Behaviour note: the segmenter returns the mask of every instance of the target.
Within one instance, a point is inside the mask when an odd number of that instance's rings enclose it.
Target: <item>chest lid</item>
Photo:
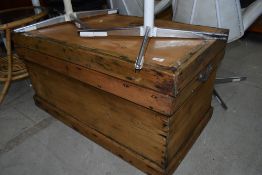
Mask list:
[[[64,61],[64,63],[70,63],[99,72],[103,73],[108,75],[160,93],[169,96],[176,96],[190,80],[192,80],[204,65],[203,64],[209,62],[211,58],[218,54],[226,46],[224,41],[207,40],[164,38],[151,38],[145,55],[143,69],[139,72],[134,72],[134,66],[142,41],[142,37],[118,37],[84,38],[79,37],[74,24],[69,23],[65,23],[60,25],[52,26],[16,36],[16,40],[20,40],[27,39],[23,46],[35,51],[43,53]],[[99,28],[120,27],[142,25],[143,22],[141,18],[115,15],[111,15],[93,18],[89,18],[84,20],[91,28]],[[156,20],[156,26],[168,28],[184,29],[189,30],[197,30],[209,32],[226,33],[225,30],[175,23],[166,21]]]

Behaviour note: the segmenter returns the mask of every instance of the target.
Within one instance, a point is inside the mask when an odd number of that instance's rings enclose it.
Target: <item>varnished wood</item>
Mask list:
[[[102,146],[106,149],[112,152],[129,163],[143,170],[145,173],[155,175],[163,174],[164,173],[163,169],[158,166],[145,158],[142,156],[134,152],[127,148],[123,145],[119,144],[113,140],[100,133],[99,131],[95,130],[84,124],[80,121],[75,119],[74,117],[69,114],[68,114],[57,108],[57,107],[50,104],[46,101],[35,95],[35,99],[36,105],[43,109],[55,117],[69,126],[92,140]]]
[[[202,117],[202,119],[195,129],[192,131],[190,136],[187,140],[181,147],[181,148],[169,163],[166,169],[165,174],[169,175],[173,174],[174,171],[182,161],[185,156],[192,146],[210,119],[212,115],[213,111],[213,108],[209,108],[211,109]]]
[[[226,42],[183,39],[151,39],[148,48],[144,68],[138,73],[134,73],[134,62],[142,39],[137,37],[131,38],[116,37],[100,38],[78,38],[74,25],[67,23],[55,26],[23,34],[15,34],[15,44],[18,55],[26,61],[33,87],[36,93],[35,100],[37,105],[79,132],[148,174],[159,175],[171,175],[199,135],[212,115],[211,98],[217,67],[224,54]],[[141,18],[113,15],[94,18],[88,18],[84,20],[92,27],[115,27],[141,24]],[[228,31],[219,29],[201,27],[163,21],[155,21],[160,26],[195,30],[214,31],[224,33]],[[211,71],[206,80],[199,79],[207,70]],[[165,62],[154,62],[153,57],[165,58]],[[121,25],[117,21],[124,21]]]
[[[220,44],[214,41],[170,39],[151,39],[148,46],[143,70],[138,74],[134,72],[134,64],[138,53],[142,38],[130,37],[125,37],[97,38],[82,38],[78,37],[76,29],[73,24],[69,24],[60,25],[50,28],[39,30],[23,36],[19,35],[16,37],[17,43],[26,43],[16,47],[26,47],[55,57],[75,64],[80,65],[135,84],[152,89],[161,93],[174,96],[178,94],[177,89],[182,89],[188,82],[181,83],[180,77],[182,68],[187,73],[188,79],[192,79],[196,74],[198,70],[190,69],[191,63],[198,59],[204,58],[208,59],[213,55],[215,55],[225,48],[225,41]],[[141,23],[141,18],[110,15],[110,16],[89,19],[87,24],[91,27],[101,27],[99,28],[123,26],[138,25]],[[210,28],[198,27],[200,26],[192,27],[189,25],[185,25],[164,21],[156,21],[157,26],[180,28],[182,29],[187,27],[192,30],[214,31],[223,33],[227,31]],[[159,62],[152,60],[154,57],[163,58],[165,62]],[[123,21],[120,26],[119,21]]]
[[[121,97],[166,115],[173,115],[175,111],[188,97],[196,87],[198,87],[201,82],[198,81],[197,76],[190,82],[185,90],[181,91],[176,98],[171,96],[162,94],[158,92],[148,89],[143,88],[129,82],[124,82],[119,79],[112,78],[112,77],[102,73],[96,72],[98,71],[91,70],[79,65],[67,63],[65,63],[61,60],[46,54],[43,54],[36,51],[21,47],[17,47],[17,50],[22,58],[25,58],[30,61],[54,70],[70,77],[74,78],[98,88],[114,94]],[[220,53],[215,57],[209,57],[212,61],[210,64],[214,69],[218,63],[223,57],[224,53]],[[204,63],[206,64],[201,64],[203,70],[207,68],[202,66],[204,65],[207,66],[208,62]],[[200,71],[197,73],[200,74]]]
[[[167,115],[171,115],[172,111],[169,110],[174,108],[171,107],[174,98],[167,95],[161,94],[161,93],[138,86],[129,82],[125,82],[119,79],[114,78],[106,74],[95,71],[84,67],[79,65],[67,63],[66,64],[61,60],[51,56],[37,52],[36,51],[24,48],[16,48],[21,57],[25,58],[29,61],[54,70],[61,73],[65,75],[81,81],[88,84],[116,95],[139,104],[146,107]]]
[[[44,11],[40,13],[29,17],[3,24],[0,24],[0,30],[4,31],[6,36],[6,45],[7,55],[4,57],[0,57],[0,81],[3,82],[3,86],[0,93],[0,104],[2,103],[7,93],[10,86],[11,81],[22,79],[28,76],[28,73],[22,60],[20,60],[18,56],[15,54],[13,54],[12,47],[12,33],[11,33],[13,29],[23,25],[25,25],[34,21],[38,20],[47,15],[48,14]],[[31,7],[23,7],[19,8],[9,9],[1,11],[0,10],[0,14],[3,14],[8,12],[12,12],[18,10],[23,10],[34,9]]]
[[[36,90],[37,96],[52,105],[65,113],[69,113],[78,121],[99,132],[114,141],[118,144],[123,145],[128,149],[133,152],[140,155],[149,162],[166,171],[165,169],[173,159],[176,159],[175,155],[186,141],[196,127],[200,121],[202,117],[210,107],[212,88],[215,76],[215,70],[211,76],[210,80],[199,87],[194,94],[192,98],[189,98],[176,114],[169,119],[164,115],[153,113],[150,109],[143,108],[124,100],[117,98],[114,95],[106,94],[102,91],[87,85],[81,83],[73,79],[65,77],[55,72],[36,65],[37,64],[27,63],[32,80],[33,86]],[[196,105],[205,109],[200,109],[192,105]],[[188,112],[192,108],[197,111]],[[55,87],[59,84],[59,90]],[[180,122],[187,122],[187,125]],[[141,143],[148,143],[142,146]],[[205,98],[202,97],[205,93]],[[67,99],[65,102],[64,96]]]
[[[195,93],[193,93],[191,97],[189,97],[185,103],[188,103],[188,105],[183,105],[176,113],[176,115],[171,117],[169,121],[169,137],[167,149],[167,160],[169,163],[172,159],[178,152],[183,144],[184,143],[186,143],[187,139],[191,137],[193,131],[201,121],[203,116],[199,115],[201,114],[205,114],[211,107],[211,103],[213,88],[213,86],[216,74],[216,71],[213,71],[210,77],[208,82],[197,88]]]
[[[10,63],[8,56],[2,57],[0,59],[0,81],[6,81],[7,78],[9,74],[11,74],[13,75],[9,78],[13,81],[14,80],[19,80],[19,79],[27,77],[28,75],[25,64],[24,63],[21,59],[20,60],[16,54],[12,54],[11,62],[12,64],[10,65],[13,68],[9,69],[9,65],[8,63]],[[12,73],[8,72],[11,70],[12,70]]]
[[[11,44],[11,31],[10,29],[6,29],[6,41],[7,55],[6,57],[8,61],[6,65],[7,65],[7,70],[5,71],[6,73],[5,77],[2,80],[4,83],[3,89],[1,90],[0,97],[0,104],[1,104],[4,98],[8,91],[12,78],[12,67],[13,69],[12,65],[13,59],[11,48],[12,47]]]
[[[110,138],[134,151],[135,152],[146,157],[160,166],[161,166],[164,153],[164,146],[166,142],[167,130],[166,132],[167,117],[153,111],[137,105],[133,103],[122,99],[118,97],[87,85],[73,79],[65,77],[55,72],[30,63],[27,63],[33,85],[35,87],[37,95],[67,113],[69,113],[82,122],[92,128],[99,131]],[[146,143],[142,148],[140,145],[141,143]],[[59,89],[55,87],[59,84]]]
[[[208,112],[192,133],[191,137],[188,140],[181,149],[172,160],[166,169],[166,170],[161,169],[153,163],[149,161],[143,157],[131,151],[122,145],[119,144],[97,131],[83,124],[82,122],[75,119],[70,115],[65,113],[54,106],[51,105],[46,101],[36,96],[35,97],[36,105],[43,109],[49,113],[53,116],[78,132],[91,139],[95,142],[124,160],[142,170],[147,174],[152,175],[158,175],[162,174],[171,175],[180,163],[182,162],[183,158],[190,149],[197,138],[211,117],[212,115],[212,107]]]

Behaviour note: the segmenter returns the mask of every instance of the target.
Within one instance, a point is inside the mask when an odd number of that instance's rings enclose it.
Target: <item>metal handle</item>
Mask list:
[[[213,69],[212,65],[210,63],[207,68],[204,72],[200,73],[198,79],[200,82],[204,82],[208,81],[210,75]]]

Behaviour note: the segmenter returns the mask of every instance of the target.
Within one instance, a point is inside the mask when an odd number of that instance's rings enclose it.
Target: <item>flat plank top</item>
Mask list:
[[[78,36],[77,29],[73,23],[69,22],[21,34],[15,34],[14,39],[17,50],[24,48],[41,54],[50,56],[54,59],[62,60],[65,64],[72,64],[97,71],[129,82],[171,96],[175,95],[203,68],[202,62],[208,62],[224,48],[226,41],[205,40],[170,38],[151,38],[145,55],[144,65],[142,71],[135,73],[134,68],[135,61],[140,49],[143,37],[106,37],[82,38]],[[114,15],[107,15],[103,16],[87,18],[83,20],[91,28],[96,28],[100,29],[116,27],[138,26],[143,25],[143,18]],[[226,33],[228,30],[176,23],[170,21],[156,20],[156,26],[160,27],[211,32]],[[29,59],[30,56],[24,56],[24,59]],[[23,54],[29,54],[27,51]]]
[[[79,46],[98,50],[102,53],[106,53],[111,55],[119,55],[119,58],[129,62],[134,63],[139,51],[142,40],[142,37],[108,37],[82,38],[78,36],[76,28],[73,23],[66,23],[68,24],[59,25],[50,27],[36,31],[31,33],[35,35],[47,37],[57,41],[64,42],[68,44],[74,44]],[[146,52],[145,59],[145,65],[158,65],[166,67],[173,67],[179,65],[183,60],[183,59],[187,58],[196,52],[205,45],[215,41],[196,40],[190,39],[171,39],[151,38]],[[114,27],[121,27],[141,25],[143,24],[142,18],[131,17],[112,15],[105,16],[87,19],[85,20],[88,25],[92,28],[96,28],[100,29]],[[188,30],[192,29],[193,30],[195,29],[222,32],[217,29],[206,28],[188,25],[180,24],[164,21],[156,21],[156,26],[171,28],[184,28]]]

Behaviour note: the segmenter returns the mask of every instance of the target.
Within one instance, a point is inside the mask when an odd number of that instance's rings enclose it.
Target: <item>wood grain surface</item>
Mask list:
[[[145,64],[141,72],[134,73],[134,67],[135,59],[138,53],[142,38],[136,37],[79,38],[74,24],[65,23],[60,25],[54,26],[23,34],[15,34],[15,47],[20,57],[24,59],[28,68],[33,87],[36,93],[35,100],[38,106],[66,124],[146,173],[154,175],[171,175],[180,163],[195,141],[209,120],[212,114],[211,99],[217,67],[224,56],[226,41],[183,39],[150,39],[146,54]],[[114,15],[85,19],[86,23],[93,28],[119,27],[141,25],[143,21],[139,18]],[[188,25],[157,20],[156,25],[162,27],[213,32],[227,33],[227,30]],[[153,58],[160,58],[164,61],[157,61]],[[200,78],[206,75],[206,79]]]
[[[134,73],[134,66],[135,60],[138,54],[142,39],[141,37],[119,37],[81,38],[78,36],[76,27],[69,22],[64,24],[55,26],[27,33],[23,35],[19,34],[15,36],[16,43],[24,43],[15,47],[25,47],[63,60],[72,63],[133,83],[139,86],[145,87],[167,95],[176,96],[182,88],[186,86],[196,75],[199,70],[194,67],[201,65],[203,61],[209,62],[212,57],[222,51],[225,46],[225,42],[210,40],[180,39],[164,39],[154,38],[150,39],[149,45],[146,52],[144,66],[142,71],[138,73]],[[91,27],[97,28],[116,27],[138,25],[142,24],[141,18],[115,15],[111,15],[86,19],[86,23]],[[207,31],[226,33],[226,30],[187,25],[160,20],[155,22],[157,26],[180,29]],[[159,62],[153,58],[160,58],[165,61]]]

